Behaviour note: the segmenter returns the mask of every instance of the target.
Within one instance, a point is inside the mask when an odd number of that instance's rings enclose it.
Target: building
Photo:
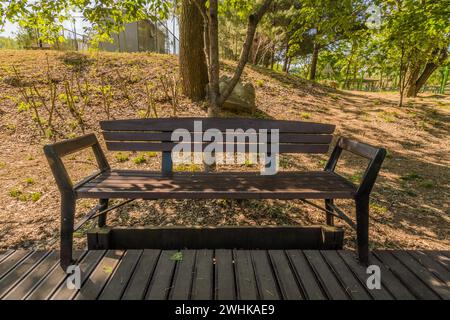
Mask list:
[[[98,45],[101,50],[113,52],[133,52],[148,51],[162,53],[169,53],[169,43],[168,30],[163,26],[161,27],[149,20],[143,20],[135,22],[127,23],[124,30],[118,34],[117,33],[112,35],[113,42],[102,42]]]

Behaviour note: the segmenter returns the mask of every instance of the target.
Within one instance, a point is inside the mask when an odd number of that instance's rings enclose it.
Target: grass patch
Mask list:
[[[19,189],[15,187],[9,190],[9,196],[17,199],[22,195],[23,195],[23,192]]]
[[[265,82],[265,81],[261,79],[257,79],[259,80],[256,80],[255,85],[256,83],[256,87],[260,88],[264,86]]]
[[[359,184],[361,182],[363,174],[362,172],[357,172],[353,174],[349,176],[348,175],[348,179],[352,182],[356,184]]]
[[[42,195],[41,192],[34,192],[32,193],[31,193],[29,198],[30,198],[31,201],[36,202],[40,199]]]
[[[25,179],[24,182],[26,185],[33,185],[35,182],[33,178],[29,177]]]
[[[303,119],[311,119],[311,113],[306,112],[302,112],[301,114],[300,112],[300,117]]]
[[[120,163],[127,162],[129,160],[129,156],[126,154],[120,152],[115,155],[115,157],[116,161]]]
[[[39,200],[41,198],[42,194],[41,192],[34,192],[28,193],[24,192],[20,189],[16,187],[15,187],[9,190],[9,196],[17,200],[22,201],[31,201],[35,202]]]
[[[378,115],[384,122],[390,123],[394,122],[399,118],[399,114],[398,113],[394,111],[393,112],[385,111],[381,111],[383,112],[379,112]]]
[[[422,176],[418,174],[413,172],[414,173],[409,173],[401,176],[400,179],[404,181],[413,181],[422,180],[423,178]]]
[[[425,180],[419,182],[419,187],[426,188],[426,189],[430,189],[434,187],[435,187],[435,183],[434,181],[429,179],[425,179]]]
[[[146,160],[145,155],[141,154],[143,155],[140,155],[135,158],[134,158],[133,162],[136,164],[142,164],[147,162],[147,158]]]
[[[200,172],[202,169],[199,165],[195,164],[179,164],[174,167],[174,171],[189,172]]]
[[[388,208],[383,206],[376,203],[370,203],[370,211],[375,213],[382,214],[386,214],[388,212]]]

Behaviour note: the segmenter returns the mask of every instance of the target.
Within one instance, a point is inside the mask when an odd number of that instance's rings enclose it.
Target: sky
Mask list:
[[[4,30],[0,30],[0,36],[14,38],[16,33],[17,33],[18,27],[17,23],[13,24],[7,21],[3,29]],[[75,21],[75,26],[78,34],[83,34],[83,28],[89,26],[89,25],[80,18],[76,18]],[[66,29],[72,30],[73,29],[73,25],[71,22],[67,21],[63,24]]]

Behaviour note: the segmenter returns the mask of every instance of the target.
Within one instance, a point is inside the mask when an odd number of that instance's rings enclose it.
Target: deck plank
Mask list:
[[[39,264],[32,272],[27,273],[23,280],[14,287],[3,299],[8,300],[22,300],[26,298],[30,293],[44,278],[55,266],[59,264],[59,255],[56,251],[51,251]]]
[[[351,296],[352,300],[369,300],[372,298],[368,293],[365,288],[354,275],[336,251],[321,251],[322,256],[323,256],[336,275],[347,294]]]
[[[304,298],[299,287],[293,271],[290,266],[288,259],[285,252],[281,250],[271,250],[268,252],[272,264],[277,283],[280,288],[282,298],[285,300],[299,300]]]
[[[0,279],[1,279],[10,271],[21,261],[28,256],[31,255],[33,251],[20,250],[16,250],[11,254],[2,261],[0,265]]]
[[[122,297],[123,300],[140,300],[144,298],[148,285],[152,276],[161,251],[153,249],[144,250],[127,287]]]
[[[314,300],[325,300],[326,296],[323,291],[318,281],[313,269],[304,255],[303,251],[299,250],[286,250],[287,254],[294,268],[295,273],[298,280],[305,296],[305,299]]]
[[[431,272],[438,278],[442,281],[450,288],[450,271],[449,271],[443,266],[438,262],[434,260],[428,255],[421,251],[411,251],[413,250],[407,252],[414,257],[414,258]]]
[[[236,299],[236,292],[235,281],[234,266],[233,255],[232,250],[224,249],[215,250],[215,298],[218,300],[232,300]]]
[[[127,250],[124,254],[117,267],[114,273],[103,290],[98,300],[120,300],[121,297],[124,291],[139,260],[143,250]]]
[[[235,263],[236,273],[237,295],[237,299],[242,300],[254,300],[258,299],[258,294],[255,276],[254,271],[252,264],[250,252],[249,250],[234,250],[233,252]]]
[[[396,258],[394,256],[391,252],[387,251],[376,251],[374,254],[394,273],[396,277],[400,279],[403,284],[418,298],[428,300],[434,300],[439,299],[439,296],[430,289]]]
[[[11,250],[2,251],[0,254],[0,262],[1,262],[14,252],[15,251],[11,249]]]
[[[91,274],[87,280],[81,288],[77,294],[74,299],[77,300],[93,300],[97,299],[108,281],[116,271],[116,268],[124,253],[123,251],[117,250],[108,250]]]
[[[265,300],[279,300],[280,298],[279,290],[274,275],[266,250],[255,250],[251,251],[251,255],[254,267],[257,286],[259,294],[260,299]]]
[[[392,254],[405,265],[409,270],[415,274],[417,278],[421,280],[435,293],[442,299],[450,300],[450,288],[442,281],[437,278],[422,265],[410,255],[405,251],[397,251]]]
[[[308,261],[312,267],[316,274],[322,287],[325,291],[329,299],[336,300],[348,300],[349,297],[330,268],[325,261],[319,251],[305,250],[304,253]]]
[[[0,299],[3,299],[3,296],[9,291],[25,277],[31,271],[49,254],[49,251],[35,251],[22,260],[9,272],[0,280]]]
[[[445,254],[444,252],[440,251],[426,251],[424,252],[428,255],[434,260],[438,262],[443,265],[446,269],[450,271],[450,254]]]
[[[192,286],[191,298],[194,300],[208,300],[213,298],[214,288],[213,289],[214,284],[213,269],[214,271],[213,258],[213,250],[197,250],[196,252],[195,273]]]
[[[57,264],[41,282],[31,293],[25,300],[48,300],[51,296],[64,281],[67,277],[67,273]],[[87,251],[75,251],[73,257],[78,264],[87,253]]]
[[[375,254],[375,252],[370,254],[370,263],[380,267],[380,271],[382,275],[382,280],[381,278],[382,285],[384,285],[394,297],[397,300],[412,300],[416,299],[412,292],[402,282],[392,271],[389,267],[382,262]]]
[[[348,251],[341,250],[337,252],[342,258],[355,275],[363,285],[365,284],[369,275],[366,272],[366,267],[358,263],[356,258],[356,254]],[[384,280],[385,273],[382,273],[381,282],[381,288],[379,289],[369,290],[369,294],[371,295],[373,299],[378,300],[390,300],[395,299],[388,290]]]
[[[172,256],[178,251],[172,250],[167,251],[162,251],[152,278],[150,284],[146,297],[147,300],[165,300],[168,296],[171,288],[171,284],[176,263]]]
[[[190,299],[191,292],[193,280],[196,260],[195,261],[196,254],[196,250],[182,250],[182,260],[178,261],[175,272],[173,282],[173,287],[171,291],[169,299],[176,300],[186,300]]]
[[[80,267],[81,277],[81,285],[82,287],[89,277],[91,273],[96,267],[99,262],[105,254],[105,250],[91,250],[85,255],[78,265]],[[78,290],[70,289],[67,286],[66,282],[64,281],[55,292],[50,299],[55,300],[69,300],[73,299],[78,292]]]

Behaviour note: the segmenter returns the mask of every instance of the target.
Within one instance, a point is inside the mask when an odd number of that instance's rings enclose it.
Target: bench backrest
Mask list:
[[[254,131],[259,138],[262,130],[267,130],[269,144],[271,130],[279,129],[279,153],[327,153],[332,139],[332,135],[335,129],[335,125],[308,122],[294,121],[270,120],[231,118],[162,118],[157,119],[108,120],[100,122],[107,148],[112,151],[158,151],[163,153],[167,165],[171,165],[169,157],[172,150],[180,141],[172,141],[172,132],[178,129],[184,129],[193,135],[198,129],[200,120],[202,133],[209,129],[216,129],[225,134],[227,130],[242,129],[234,134],[235,138],[245,134],[244,152],[251,151],[250,145],[255,142],[249,139],[249,130]],[[204,149],[210,142],[201,143],[200,151]],[[192,141],[192,150],[200,147]],[[224,137],[224,150],[229,146]]]

